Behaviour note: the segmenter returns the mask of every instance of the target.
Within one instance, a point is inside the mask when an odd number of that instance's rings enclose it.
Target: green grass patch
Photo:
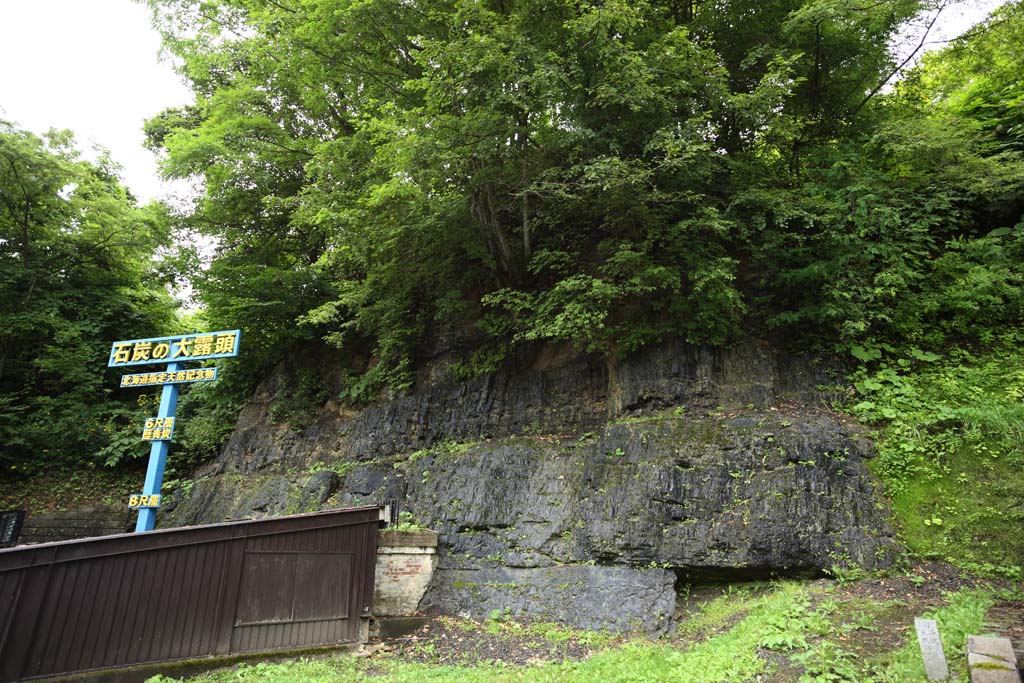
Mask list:
[[[301,681],[344,683],[384,680],[394,683],[475,683],[479,682],[566,683],[600,681],[610,683],[705,683],[709,681],[743,681],[769,671],[773,665],[757,653],[762,641],[780,628],[780,621],[797,606],[806,609],[811,589],[795,583],[783,583],[772,591],[756,597],[739,598],[749,612],[745,618],[726,632],[683,651],[669,646],[642,641],[632,641],[619,648],[605,650],[584,661],[532,666],[510,666],[490,663],[472,667],[435,667],[404,662],[393,658],[376,658],[370,661],[346,657],[240,667],[211,673],[193,680],[197,683],[225,683],[229,681],[251,681],[255,683],[287,683]],[[809,623],[798,619],[784,624],[786,628],[804,629]]]
[[[850,409],[860,420],[878,425],[878,457],[870,463],[872,469],[887,485],[906,545],[921,558],[944,559],[968,571],[1020,578],[1024,555],[1024,508],[1016,503],[1024,499],[1024,352],[1017,350],[1017,339],[1007,339],[1003,345],[978,356],[958,349],[944,359],[920,352],[901,359],[889,352],[853,376],[859,396]]]
[[[550,622],[539,622],[526,624],[510,621],[499,621],[488,619],[484,628],[492,629],[495,634],[522,638],[525,637],[541,639],[551,643],[562,643],[574,641],[586,646],[596,648],[608,647],[616,640],[616,636],[596,631],[574,629]]]
[[[762,592],[768,584],[758,582],[743,584],[731,584],[724,588],[722,594],[715,598],[699,605],[687,619],[681,623],[677,629],[677,635],[684,638],[694,638],[718,631],[731,621],[748,612],[755,606],[755,593]]]
[[[378,656],[367,659],[343,656],[250,665],[216,671],[190,680],[194,683],[250,682],[255,683],[368,683],[375,680],[393,683],[640,683],[709,683],[760,680],[790,680],[801,683],[924,683],[926,679],[918,647],[909,623],[899,631],[891,630],[876,643],[876,651],[862,653],[852,650],[844,637],[858,629],[873,630],[874,620],[892,610],[897,603],[859,598],[840,602],[836,593],[819,585],[790,582],[774,585],[771,590],[757,591],[748,586],[731,592],[711,602],[689,622],[695,630],[703,630],[741,617],[731,628],[698,642],[656,643],[644,640],[622,641],[611,639],[600,641],[609,647],[586,660],[532,665],[511,665],[485,661],[473,666],[439,666],[405,661],[399,656]],[[992,594],[981,590],[966,590],[950,596],[947,605],[927,615],[937,619],[955,682],[965,680],[963,649],[968,634],[981,632],[985,613],[993,603]],[[493,620],[486,622],[510,637],[539,637],[555,642],[565,637],[580,638],[582,632],[551,624],[522,624]],[[156,676],[149,683],[166,683],[172,679]],[[465,622],[466,628],[480,627]]]
[[[968,635],[982,633],[986,613],[993,603],[990,593],[978,590],[964,590],[950,596],[948,605],[926,616],[936,619],[952,676],[951,683],[967,680],[966,660],[963,655]],[[871,683],[928,683],[924,672],[919,646],[916,638],[911,631],[905,644],[895,651],[878,657],[868,662],[867,669],[871,676]]]

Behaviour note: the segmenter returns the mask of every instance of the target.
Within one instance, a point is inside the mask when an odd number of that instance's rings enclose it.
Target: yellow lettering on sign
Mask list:
[[[163,372],[157,375],[156,380],[157,383],[165,383],[167,380],[167,373]]]
[[[120,383],[120,387],[124,387],[128,386],[129,382],[130,376],[122,376]]]
[[[154,428],[155,427],[156,419],[154,418],[146,418],[145,425],[145,429],[150,430]]]
[[[144,360],[149,360],[152,347],[152,342],[139,342],[134,345],[131,361]]]
[[[214,369],[204,369],[203,372],[204,378],[208,379],[212,379],[215,377],[216,373]]]
[[[130,361],[132,346],[131,344],[117,344],[114,356],[114,363],[126,363]]]
[[[168,428],[173,428],[175,418],[171,417],[167,417],[169,418],[164,418],[163,427]]]
[[[214,353],[230,353],[234,351],[236,336],[234,333],[230,334],[218,335],[216,338],[215,348]]]
[[[179,371],[176,373],[175,380],[179,382],[184,381],[185,381],[186,377],[186,373],[183,371]]]
[[[152,434],[153,430],[151,429],[144,429],[142,438],[145,440],[153,439]]]
[[[186,370],[186,380],[189,381],[193,381],[196,377],[196,371],[192,370],[188,370],[187,372]]]
[[[174,352],[172,357],[176,358],[180,356],[188,356],[192,355],[189,350],[189,347],[192,343],[192,341],[186,337],[182,337],[179,341],[176,342]]]
[[[171,437],[171,430],[166,428],[161,430],[160,438],[163,439],[170,439]]]
[[[213,348],[214,350],[215,337],[211,335],[204,335],[202,336],[198,336],[193,340],[192,355],[195,356],[202,356],[214,353]]]
[[[138,507],[140,504],[139,495],[131,495],[129,498],[129,507]]]
[[[161,342],[155,345],[152,349],[152,359],[162,359],[167,358],[170,353],[170,344]]]

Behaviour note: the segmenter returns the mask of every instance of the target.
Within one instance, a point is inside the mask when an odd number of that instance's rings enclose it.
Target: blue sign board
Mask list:
[[[161,496],[160,494],[153,494],[149,495],[143,494],[136,494],[129,497],[129,508],[134,509],[141,509],[159,508],[160,504]]]
[[[175,419],[176,407],[180,384],[216,380],[218,376],[218,368],[186,368],[183,363],[238,356],[241,330],[232,330],[155,338],[118,341],[112,344],[107,367],[117,367],[166,363],[166,370],[157,372],[122,375],[120,387],[163,386],[157,418],[148,418],[142,439],[152,441],[149,463],[142,493],[129,497],[129,507],[140,510],[135,532],[153,530],[161,498],[160,492]]]
[[[237,356],[241,334],[240,330],[225,331],[182,335],[170,337],[117,341],[112,344],[108,361],[108,367],[119,367],[146,364],[196,361]]]
[[[163,418],[157,417],[155,418],[147,418],[144,425],[142,439],[145,441],[158,441],[163,440],[168,441],[173,438],[174,425],[176,418],[172,417]]]
[[[149,386],[212,381],[218,380],[218,368],[201,368],[193,370],[181,370],[174,372],[164,372],[142,373],[123,375],[120,383],[121,387]]]

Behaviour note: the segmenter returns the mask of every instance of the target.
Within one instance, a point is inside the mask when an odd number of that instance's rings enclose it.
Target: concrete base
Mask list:
[[[1008,638],[995,637],[969,636],[967,645],[968,661],[972,683],[1021,683],[1020,673],[1017,667],[1016,657],[1011,642]]]

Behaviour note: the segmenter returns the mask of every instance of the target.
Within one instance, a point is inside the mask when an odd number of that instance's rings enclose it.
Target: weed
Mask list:
[[[1024,538],[1018,533],[1024,522],[1024,509],[1008,507],[1004,501],[1024,498],[1024,371],[1011,369],[1024,366],[1024,354],[1012,338],[983,355],[972,356],[963,350],[944,360],[916,349],[904,358],[894,356],[895,349],[875,349],[860,370],[851,375],[859,397],[847,409],[863,421],[879,425],[878,456],[870,462],[870,468],[886,482],[906,545],[920,557],[945,558],[960,567],[991,575],[999,567],[1013,568],[1024,553]]]
[[[424,530],[428,528],[416,522],[412,513],[408,511],[400,511],[398,515],[398,520],[395,525],[388,527],[388,530],[400,532],[419,531]]]

